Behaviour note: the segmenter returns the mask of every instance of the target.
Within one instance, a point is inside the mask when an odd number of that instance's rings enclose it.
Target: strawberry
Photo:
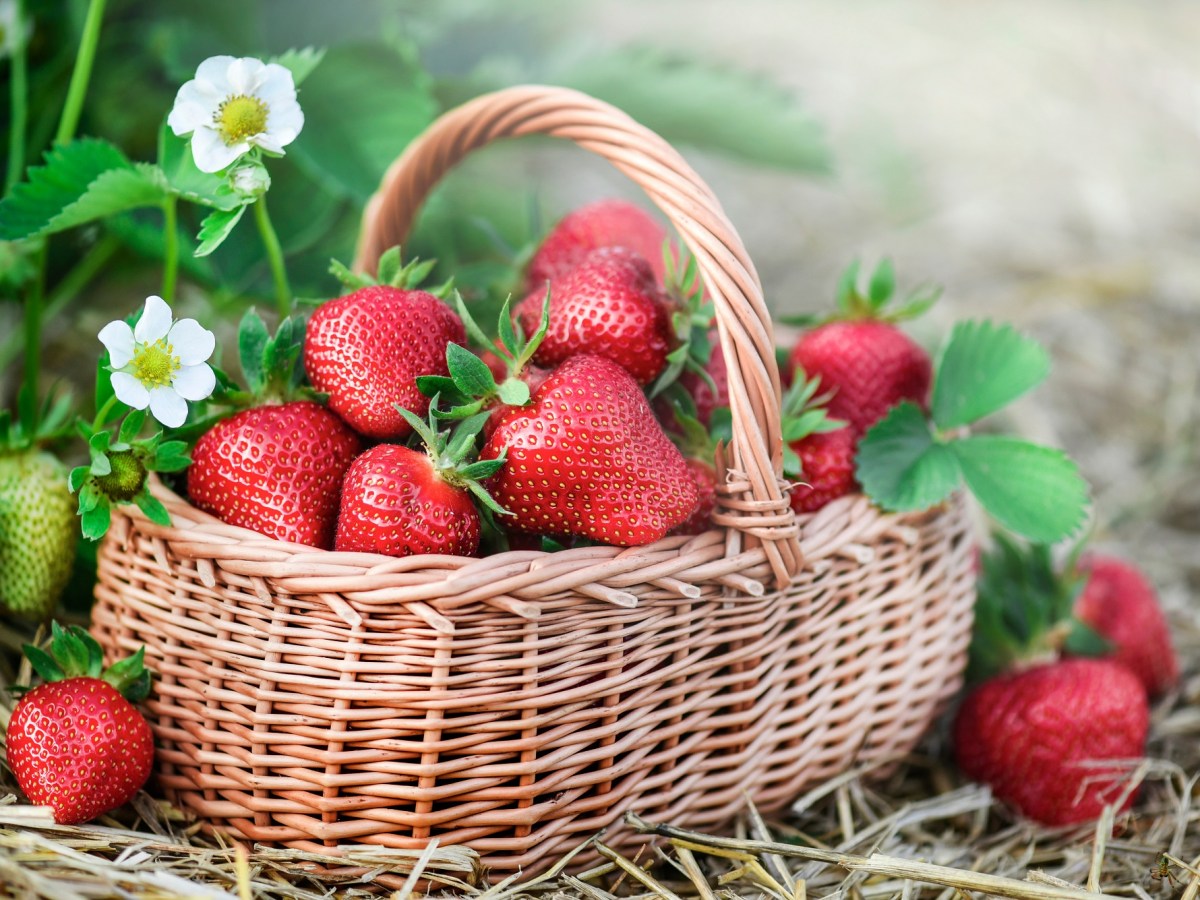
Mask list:
[[[831,417],[829,407],[831,393],[818,394],[821,383],[820,377],[809,378],[799,367],[782,403],[782,426],[784,439],[787,443],[784,465],[785,474],[795,481],[789,497],[792,509],[798,514],[814,512],[832,500],[857,490],[854,456],[857,442],[852,429],[842,420]]]
[[[668,233],[657,220],[636,204],[617,199],[605,199],[582,206],[563,217],[545,238],[529,262],[526,275],[526,293],[540,293],[545,291],[547,282],[553,282],[568,274],[593,250],[617,246],[633,250],[649,262],[657,281],[661,283],[664,276],[663,248]]]
[[[894,324],[896,320],[920,313],[935,299],[929,295],[914,295],[900,308],[890,313],[884,310],[894,290],[890,264],[885,262],[874,272],[867,295],[860,294],[856,286],[857,264],[852,265],[843,276],[838,295],[839,316],[802,333],[790,350],[787,369],[802,368],[810,377],[819,377],[826,388],[834,391],[828,405],[830,415],[848,422],[857,439],[894,406],[907,399],[927,409],[933,368],[928,354]]]
[[[698,503],[695,483],[681,455],[661,429],[636,381],[623,367],[606,358],[587,354],[570,358],[555,369],[533,396],[529,406],[511,408],[499,421],[480,454],[481,461],[507,455],[507,463],[487,482],[493,498],[514,515],[504,522],[513,531],[553,535],[579,535],[624,547],[654,542],[689,518]]]
[[[549,329],[534,356],[535,363],[550,368],[573,356],[583,353],[604,356],[623,366],[642,386],[650,383],[667,367],[667,356],[674,344],[671,301],[655,280],[653,269],[641,255],[620,246],[593,251],[568,273],[550,283]],[[538,330],[545,289],[532,292],[515,308],[518,323],[528,338]]]
[[[78,530],[74,500],[68,485],[68,471],[59,460],[45,451],[28,446],[21,449],[13,448],[0,453],[0,601],[7,610],[25,618],[44,619],[54,610],[72,572]]]
[[[492,474],[503,465],[503,458],[483,462],[467,463],[466,458],[474,448],[474,438],[490,414],[483,412],[459,424],[452,438],[439,432],[432,413],[427,424],[408,413],[413,430],[424,440],[424,451],[393,445],[378,445],[361,454],[347,470],[342,490],[335,545],[338,551],[374,552],[396,557],[433,553],[473,556],[479,551],[481,525],[480,514],[472,501],[473,494],[495,512],[503,512],[480,487],[477,480]]]
[[[714,527],[711,520],[716,507],[716,491],[717,483],[716,470],[710,462],[692,457],[686,457],[685,463],[694,482],[698,497],[697,505],[688,519],[672,530],[671,534],[692,535],[702,534]]]
[[[1109,555],[1091,552],[1080,560],[1078,573],[1085,581],[1074,607],[1075,616],[1111,642],[1113,658],[1130,669],[1140,680],[1151,698],[1158,697],[1176,684],[1179,678],[1179,663],[1172,645],[1169,629],[1154,587],[1139,567],[1130,561]]]
[[[315,390],[329,394],[328,406],[361,434],[379,440],[400,440],[412,432],[407,422],[397,411],[397,405],[423,416],[428,408],[428,398],[417,389],[416,378],[421,375],[445,375],[445,353],[448,343],[466,344],[465,329],[457,314],[431,293],[410,288],[428,272],[428,265],[412,262],[400,269],[398,249],[381,257],[379,269],[383,284],[367,284],[360,278],[346,277],[358,287],[349,294],[324,303],[311,315],[304,344],[304,367]]]
[[[239,337],[243,370],[252,390],[242,401],[257,404],[218,422],[197,440],[186,476],[187,493],[193,504],[228,523],[254,530],[272,538],[330,550],[333,544],[342,476],[361,449],[361,440],[336,414],[306,397],[299,385],[298,359],[303,337],[302,326],[286,318],[275,337],[268,339],[263,321],[251,310],[243,319]]]
[[[13,711],[6,737],[8,762],[22,791],[32,803],[51,807],[57,824],[85,823],[128,802],[147,781],[153,765],[154,745],[150,727],[130,701],[143,700],[150,688],[150,676],[143,666],[144,647],[134,656],[103,669],[100,646],[79,626],[64,630],[54,623],[50,654],[31,645],[24,648],[35,669],[47,682],[24,692]]]
[[[1120,767],[1092,767],[1088,761],[1131,760],[1143,755],[1149,720],[1147,698],[1141,683],[1128,669],[1110,660],[1075,658],[997,676],[982,683],[967,696],[958,711],[953,726],[955,760],[966,776],[989,785],[997,798],[1013,806],[1025,816],[1052,827],[1094,820],[1106,805],[1121,796],[1123,775]],[[1121,809],[1129,808],[1131,795],[1122,802]]]
[[[814,512],[833,500],[856,491],[854,454],[856,447],[855,435],[848,425],[832,431],[813,433],[789,445],[800,461],[800,480],[790,491],[790,505],[797,514]]]

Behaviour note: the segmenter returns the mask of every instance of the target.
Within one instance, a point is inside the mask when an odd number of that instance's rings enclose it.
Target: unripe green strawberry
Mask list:
[[[43,619],[53,611],[72,571],[77,532],[74,500],[68,487],[67,470],[60,461],[45,451],[27,449],[0,454],[0,600],[10,612],[32,619]]]

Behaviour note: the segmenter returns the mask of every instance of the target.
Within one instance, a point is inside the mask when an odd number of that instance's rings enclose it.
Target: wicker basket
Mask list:
[[[148,705],[159,747],[158,782],[169,798],[233,837],[328,853],[344,843],[419,848],[432,839],[476,847],[496,873],[538,867],[629,810],[695,827],[724,828],[750,795],[765,812],[784,806],[808,785],[857,765],[891,759],[911,749],[960,683],[974,602],[970,526],[961,501],[915,516],[882,515],[861,496],[846,497],[797,522],[781,492],[779,390],[770,318],[745,248],[710,191],[669,145],[613,108],[574,91],[530,86],[484,96],[444,116],[395,163],[367,212],[357,265],[369,270],[384,248],[400,242],[431,186],[466,154],[499,138],[531,134],[562,136],[606,158],[647,192],[695,255],[717,312],[735,424],[714,531],[640,547],[504,553],[482,559],[436,556],[404,558],[317,551],[220,523],[160,486],[174,525],[159,527],[130,507],[120,507],[100,553],[94,632],[111,655],[144,645],[158,677]]]

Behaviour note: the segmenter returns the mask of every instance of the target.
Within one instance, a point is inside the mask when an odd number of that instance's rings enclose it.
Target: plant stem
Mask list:
[[[73,71],[66,99],[55,137],[55,143],[62,143],[70,140],[74,137],[82,111],[99,39],[106,0],[90,0]]]
[[[17,5],[15,27],[22,32],[18,38],[12,54],[10,81],[10,96],[11,122],[9,136],[9,152],[5,183],[5,194],[19,180],[24,168],[24,158],[27,135],[27,102],[26,37],[24,33],[25,13],[25,3],[18,0]]]
[[[277,308],[281,320],[291,314],[292,297],[285,269],[282,248],[268,215],[265,202],[265,196],[260,196],[254,205],[255,219],[266,250],[274,282]]]
[[[112,235],[104,235],[58,283],[42,306],[42,317],[52,319],[60,313],[99,272],[120,247],[120,241]],[[13,331],[0,346],[0,369],[4,369],[20,354],[24,339],[23,331]]]
[[[102,428],[108,415],[119,401],[114,393],[107,400],[97,413],[91,427],[91,432],[94,434]]]
[[[167,196],[163,203],[164,221],[164,266],[162,288],[162,298],[167,304],[172,304],[177,278],[179,255],[179,246],[177,224],[177,196],[172,193]]]

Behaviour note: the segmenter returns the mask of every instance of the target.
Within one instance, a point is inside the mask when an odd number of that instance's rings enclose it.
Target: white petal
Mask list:
[[[212,173],[220,171],[231,164],[250,149],[249,145],[245,140],[231,146],[226,144],[217,131],[208,127],[196,129],[191,141],[193,156],[197,166],[202,172]]]
[[[160,296],[152,295],[146,298],[144,311],[134,329],[134,337],[137,342],[143,344],[151,344],[167,335],[172,323],[172,313],[170,308]]]
[[[135,409],[145,409],[150,403],[150,394],[144,386],[137,378],[130,374],[122,372],[114,372],[111,377],[111,382],[116,396],[119,401]]]
[[[205,399],[211,395],[216,385],[215,373],[205,362],[197,365],[185,365],[178,370],[172,379],[171,386],[184,400],[196,402]]]
[[[196,80],[206,82],[211,85],[223,96],[231,93],[228,72],[230,67],[235,61],[234,57],[226,55],[219,55],[207,59],[198,66],[196,73]]]
[[[280,156],[284,155],[283,144],[268,132],[252,136],[248,139],[250,143],[261,148],[268,153]]]
[[[183,424],[187,416],[188,407],[186,402],[172,387],[157,387],[149,392],[149,403],[151,414],[163,425],[169,427],[177,427]]]
[[[256,96],[265,102],[273,111],[277,104],[281,104],[287,101],[295,102],[296,96],[296,89],[291,71],[282,65],[272,63],[265,66],[263,72],[263,77]]]
[[[168,117],[168,124],[176,135],[186,135],[205,125],[211,125],[214,117],[224,97],[206,82],[192,80],[183,85],[178,92],[172,109]]]
[[[201,326],[196,320],[189,318],[180,320],[171,327],[167,340],[183,366],[190,366],[202,363],[210,357],[215,347],[215,335]]]
[[[230,64],[227,74],[229,82],[234,94],[245,95],[255,95],[264,75],[264,65],[260,60],[250,57],[243,57],[235,60]]]
[[[299,105],[293,101],[271,107],[268,118],[267,127],[267,132],[283,145],[292,142],[304,127],[304,116]]]
[[[127,365],[132,359],[134,351],[134,336],[132,328],[125,322],[119,320],[108,323],[98,334],[99,339],[109,353],[110,363],[114,369],[120,369]]]

